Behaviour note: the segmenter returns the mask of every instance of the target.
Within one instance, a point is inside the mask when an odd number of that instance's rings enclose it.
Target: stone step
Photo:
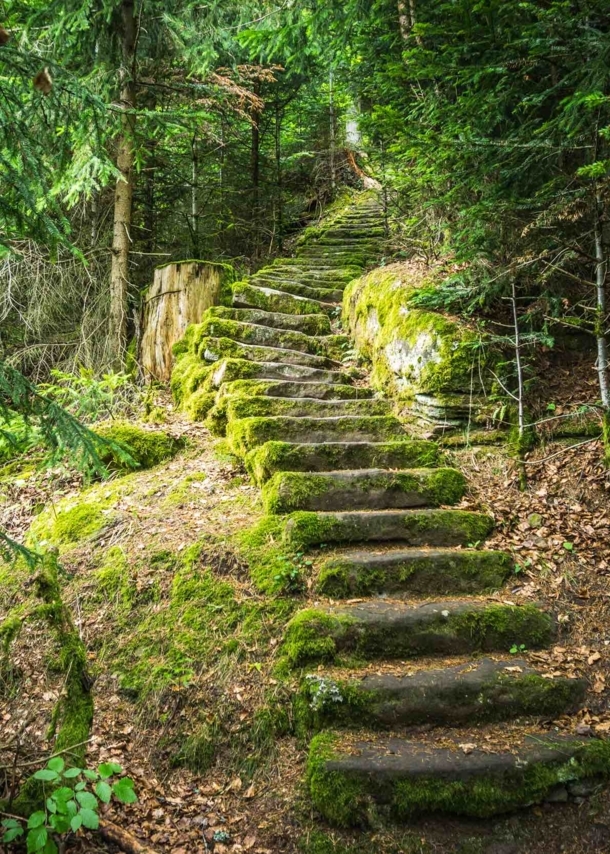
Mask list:
[[[326,418],[294,418],[285,416],[246,418],[231,422],[228,427],[227,435],[234,452],[244,455],[253,448],[269,441],[284,441],[303,444],[322,443],[334,440],[352,442],[384,441],[404,437],[404,430],[400,421],[392,416],[342,416]]]
[[[298,511],[288,516],[284,528],[284,541],[298,549],[329,543],[378,542],[396,541],[412,546],[436,546],[445,547],[470,545],[484,540],[493,528],[493,518],[482,513],[450,509],[416,509],[408,510],[325,512]]]
[[[466,479],[458,470],[450,468],[395,470],[367,469],[348,471],[334,471],[323,473],[301,472],[278,472],[265,484],[262,495],[264,508],[268,514],[284,514],[299,510],[314,511],[373,510],[448,505],[457,503],[462,497],[466,488]]]
[[[214,388],[219,388],[223,383],[241,379],[293,380],[300,381],[333,384],[349,384],[350,380],[349,376],[343,373],[299,365],[291,365],[279,363],[252,362],[245,359],[223,359],[214,367],[209,380]]]
[[[210,316],[233,321],[270,327],[276,329],[293,331],[302,333],[308,336],[325,336],[331,334],[331,327],[328,315],[322,314],[295,315],[275,312],[269,312],[259,309],[239,309],[222,306],[216,306],[208,310]]]
[[[245,465],[253,480],[259,485],[265,482],[277,472],[284,471],[318,472],[351,469],[361,466],[403,469],[413,467],[436,465],[439,457],[438,446],[434,443],[423,440],[405,440],[377,443],[353,443],[345,442],[314,444],[292,444],[281,441],[271,441],[250,451],[245,458]]]
[[[358,241],[363,240],[370,242],[373,240],[383,240],[386,235],[385,228],[383,224],[362,223],[362,221],[356,221],[349,224],[344,223],[340,224],[335,224],[324,231],[324,238],[330,238],[341,239],[350,244],[354,238]]]
[[[219,338],[207,337],[201,339],[199,350],[200,358],[209,362],[214,362],[224,358],[246,359],[258,362],[274,362],[322,368],[337,369],[342,367],[341,363],[326,357],[296,350],[251,344],[247,344],[228,338]]]
[[[386,401],[369,399],[339,400],[319,400],[315,398],[287,398],[264,396],[249,396],[229,398],[227,405],[227,420],[251,417],[285,416],[296,417],[333,417],[347,415],[364,415],[373,416],[390,414],[390,407]]]
[[[510,555],[499,551],[453,549],[449,548],[352,551],[330,557],[321,564],[314,588],[318,593],[335,598],[351,598],[359,596],[383,595],[460,595],[489,593],[500,589],[514,569],[514,562]]]
[[[419,725],[450,726],[509,720],[522,716],[532,716],[552,719],[578,709],[584,701],[588,684],[585,679],[560,677],[546,678],[521,659],[499,660],[484,658],[455,666],[420,670],[403,674],[393,672],[372,674],[356,679],[340,675],[310,674],[303,679],[296,709],[301,728],[319,730],[329,727],[345,726],[378,729]]]
[[[483,818],[549,800],[564,800],[585,790],[594,791],[597,783],[610,777],[610,742],[542,731],[515,740],[510,751],[500,745],[493,753],[489,747],[465,750],[461,745],[465,736],[455,738],[454,745],[438,747],[427,741],[411,741],[393,737],[359,737],[323,733],[312,739],[307,772],[308,783],[314,807],[332,824],[343,827],[367,825],[371,820],[376,827],[381,820],[408,821],[419,815],[445,813]],[[484,729],[476,737],[478,744],[486,744]]]
[[[471,599],[442,600],[413,604],[397,601],[371,600],[325,608],[311,608],[297,613],[286,626],[282,652],[290,666],[295,667],[326,661],[405,659],[427,656],[463,655],[478,652],[494,652],[507,653],[515,645],[524,645],[528,650],[547,647],[557,635],[555,616],[534,604],[510,605],[490,600]]]
[[[271,380],[235,380],[237,381],[224,383],[220,389],[220,396],[225,397],[246,396],[267,396],[273,398],[282,398],[298,400],[304,398],[322,400],[358,400],[370,399],[374,396],[371,388],[358,386],[310,382]]]
[[[248,283],[241,282],[233,285],[232,305],[236,308],[256,308],[271,312],[297,315],[335,312],[336,304],[327,304],[286,293],[273,288],[261,287],[256,287]]]
[[[343,287],[354,278],[354,268],[313,269],[308,266],[300,267],[293,265],[274,265],[259,271],[255,274],[278,280],[288,279],[317,287]]]
[[[316,244],[301,246],[297,251],[297,258],[309,264],[313,261],[317,261],[324,262],[328,267],[339,266],[352,266],[358,268],[363,268],[366,264],[370,255],[367,251],[355,250],[346,250],[333,246],[324,246]]]
[[[343,250],[347,253],[370,254],[376,255],[380,253],[382,242],[369,237],[355,237],[333,236],[328,233],[326,233],[314,242],[307,243],[305,246],[311,247],[315,246],[324,250],[331,249]]]
[[[278,280],[274,278],[261,276],[257,274],[250,279],[253,286],[262,287],[270,287],[287,294],[321,302],[330,303],[336,303],[341,302],[343,294],[342,289],[336,289],[317,287],[312,287],[293,281],[286,279],[282,279]]]
[[[205,318],[199,327],[202,335],[219,338],[227,338],[244,343],[276,348],[295,350],[310,354],[327,356],[331,350],[338,351],[349,344],[349,338],[345,336],[332,335],[319,338],[305,334],[300,331],[279,329],[269,326],[220,318],[213,316]]]

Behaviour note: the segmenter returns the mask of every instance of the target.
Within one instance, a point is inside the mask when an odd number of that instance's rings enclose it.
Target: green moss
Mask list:
[[[300,559],[296,559],[296,554],[293,550],[287,549],[282,539],[282,525],[276,517],[264,517],[256,524],[237,536],[236,542],[240,555],[248,565],[253,582],[260,591],[270,594],[281,592],[294,593],[302,586]]]
[[[196,422],[200,421],[204,421],[214,407],[216,398],[216,393],[207,391],[204,387],[196,391],[188,398],[184,407],[184,411],[191,420]]]
[[[218,719],[214,718],[211,722],[207,721],[203,722],[194,733],[183,737],[183,741],[172,762],[175,767],[185,767],[197,774],[204,774],[211,766],[216,756],[220,741],[221,729]]]
[[[90,537],[97,532],[109,521],[109,517],[104,513],[104,507],[100,504],[81,501],[76,504],[59,509],[56,515],[46,511],[33,521],[30,531],[35,540],[45,544],[60,545],[74,544]]]
[[[323,733],[312,740],[307,772],[307,777],[313,803],[332,824],[343,827],[367,824],[375,813],[373,802],[379,802],[393,819],[406,820],[422,814],[445,813],[484,818],[542,801],[556,786],[566,782],[589,778],[606,780],[610,775],[610,743],[596,740],[572,745],[575,754],[568,760],[559,759],[554,763],[533,762],[526,763],[497,775],[475,776],[460,780],[429,777],[419,774],[411,778],[389,777],[382,781],[377,777],[354,776],[329,764],[339,758],[340,739],[333,734]]]
[[[360,780],[338,771],[329,770],[327,764],[336,758],[337,739],[332,733],[322,733],[312,738],[307,766],[306,777],[313,803],[332,824],[341,827],[348,827],[362,822],[362,816],[366,816],[370,809],[365,786]]]
[[[128,561],[124,550],[119,546],[113,546],[104,553],[101,564],[95,573],[98,589],[105,599],[114,600],[121,610],[128,610],[133,603],[134,588]]]
[[[282,653],[290,667],[298,667],[313,661],[333,661],[338,653],[338,647],[348,635],[348,630],[355,622],[348,617],[333,615],[323,611],[310,608],[297,613],[287,625],[282,646]]]
[[[187,405],[188,399],[191,395],[204,385],[213,368],[208,364],[203,363],[200,359],[191,353],[186,353],[175,362],[172,372],[170,385],[174,398],[179,405]]]
[[[116,421],[96,426],[95,432],[104,439],[110,440],[122,446],[141,468],[146,469],[153,467],[174,456],[180,448],[184,446],[184,442],[170,436],[162,430],[146,430],[128,422],[122,421]],[[118,468],[126,468],[114,454],[109,454],[102,457],[105,464]]]
[[[336,598],[346,598],[407,591],[411,594],[438,595],[459,595],[473,593],[487,593],[499,590],[513,570],[514,562],[509,554],[493,551],[459,550],[433,557],[423,554],[418,558],[384,567],[375,567],[351,562],[348,558],[340,556],[328,559],[322,565],[314,587],[319,593]]]

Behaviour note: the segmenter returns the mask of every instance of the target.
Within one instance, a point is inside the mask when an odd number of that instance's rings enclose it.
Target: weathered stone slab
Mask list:
[[[466,753],[460,746],[436,748],[429,744],[392,737],[356,741],[324,732],[312,741],[308,767],[308,781],[314,806],[332,823],[339,826],[361,825],[369,822],[373,804],[384,815],[400,821],[422,814],[444,813],[478,817],[487,817],[543,801],[559,788],[569,789],[584,780],[600,781],[610,777],[610,742],[546,733],[526,737],[511,751],[490,752],[475,748]]]
[[[514,569],[514,561],[507,553],[496,551],[453,549],[449,548],[423,549],[395,549],[383,552],[375,551],[347,552],[330,558],[322,564],[315,586],[319,592],[336,598],[379,594],[404,595],[448,595],[491,592],[499,589]]]
[[[266,484],[263,490],[263,504],[267,513],[281,514],[301,510],[313,511],[370,510],[432,506],[457,503],[464,494],[466,483],[464,476],[458,470],[447,468],[391,471],[379,469],[370,469],[321,473],[303,472],[278,472]]]
[[[426,724],[453,726],[491,721],[509,720],[521,716],[552,718],[576,710],[585,699],[587,684],[583,678],[570,679],[565,677],[545,678],[523,660],[497,661],[485,658],[480,660],[451,667],[426,670],[403,676],[391,674],[369,675],[359,679],[333,679],[311,674],[304,678],[297,707],[301,725],[314,730],[335,726],[363,726],[378,729]]]
[[[331,661],[347,656],[368,660],[413,658],[418,656],[455,655],[477,652],[507,652],[514,644],[524,644],[530,649],[538,649],[549,645],[556,635],[556,622],[554,616],[533,604],[518,606],[483,600],[442,600],[415,605],[392,601],[371,600],[328,608],[311,609],[299,612],[288,624],[282,649],[291,665],[298,666],[319,661]]]

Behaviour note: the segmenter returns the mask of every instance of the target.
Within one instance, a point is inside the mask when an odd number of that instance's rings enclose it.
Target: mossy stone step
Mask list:
[[[236,341],[241,341],[245,344],[259,344],[265,347],[272,347],[285,348],[291,350],[300,350],[304,353],[320,354],[321,349],[315,336],[289,329],[277,329],[271,326],[266,326],[256,323],[250,323],[237,320],[230,320],[212,315],[199,324],[199,334],[216,338],[232,338]]]
[[[280,363],[252,362],[245,359],[230,359],[222,359],[212,370],[209,381],[213,387],[218,388],[225,382],[242,379],[291,380],[332,384],[349,384],[350,378],[343,373],[298,365],[291,365]]]
[[[610,778],[610,742],[542,732],[523,738],[508,751],[491,752],[477,748],[467,753],[460,746],[460,737],[452,747],[436,747],[426,742],[409,741],[390,736],[356,739],[348,735],[320,734],[311,741],[307,773],[313,804],[327,820],[340,827],[361,826],[381,817],[404,821],[423,814],[442,813],[483,818],[542,802],[558,792],[579,792],[578,781],[599,782]],[[483,743],[484,729],[478,742]],[[381,816],[372,819],[376,811]]]
[[[287,416],[275,416],[271,417],[246,418],[231,422],[228,426],[227,436],[234,453],[245,454],[253,448],[269,441],[284,441],[302,444],[323,443],[334,440],[351,442],[366,441],[382,441],[399,438],[405,434],[402,425],[394,416],[340,416],[324,418],[295,418]]]
[[[265,396],[231,397],[227,403],[227,417],[229,421],[240,418],[284,415],[292,417],[335,417],[341,415],[367,415],[372,416],[388,414],[391,410],[387,401],[368,399],[342,400],[319,400],[315,398],[285,398]]]
[[[274,312],[268,312],[261,309],[240,309],[218,306],[208,310],[210,316],[244,323],[271,327],[275,329],[299,332],[309,336],[323,336],[330,335],[332,330],[328,316],[323,314],[317,314],[297,315]]]
[[[283,349],[295,350],[316,355],[328,355],[328,350],[333,346],[338,351],[350,340],[345,336],[332,335],[326,337],[322,340],[295,330],[284,330],[269,326],[220,318],[212,316],[205,318],[197,328],[199,337],[229,338],[243,343]]]
[[[249,452],[245,459],[246,468],[256,483],[260,485],[273,476],[275,472],[287,471],[298,472],[320,472],[355,468],[358,466],[379,467],[391,469],[400,469],[423,466],[433,466],[438,463],[439,455],[438,447],[435,443],[423,440],[411,440],[406,438],[402,441],[397,441],[374,443],[353,443],[345,442],[312,444],[295,444],[279,441],[271,441]]]
[[[269,267],[258,271],[256,275],[265,277],[265,279],[279,282],[290,281],[315,287],[332,288],[339,288],[343,290],[346,284],[353,279],[354,275],[349,269],[346,271],[334,269],[324,270],[317,270],[306,267],[287,266],[285,267]]]
[[[313,730],[342,726],[356,726],[379,729],[427,724],[447,726],[509,720],[522,716],[533,716],[553,719],[562,714],[575,711],[585,699],[587,680],[562,677],[547,679],[522,660],[500,661],[484,658],[452,667],[422,670],[402,676],[393,673],[368,675],[359,679],[329,678],[322,674],[304,677],[295,707],[300,727]]]
[[[312,354],[298,350],[244,343],[230,338],[222,337],[207,337],[200,340],[199,355],[201,359],[211,362],[215,362],[223,358],[245,359],[257,362],[277,362],[292,365],[303,365],[311,367],[334,369],[340,369],[342,364],[325,356]]]
[[[341,302],[344,292],[340,289],[335,289],[309,286],[285,279],[278,280],[257,274],[250,279],[253,286],[272,287],[284,293],[326,303],[336,303]]]
[[[365,469],[349,471],[334,471],[322,473],[302,472],[278,472],[264,486],[262,495],[265,511],[274,514],[290,513],[297,510],[316,511],[357,510],[372,510],[445,505],[458,503],[466,490],[466,480],[462,473],[452,468],[414,469],[397,471],[377,469]]]
[[[297,548],[304,548],[325,543],[376,542],[395,541],[412,546],[439,546],[444,547],[470,544],[484,540],[493,530],[493,518],[482,513],[450,509],[415,509],[405,510],[327,512],[298,511],[288,516],[284,529],[284,539],[287,544]]]
[[[474,599],[440,600],[418,604],[373,600],[326,608],[312,608],[297,613],[286,626],[282,651],[291,667],[298,667],[316,662],[344,660],[348,658],[357,660],[402,659],[439,655],[443,656],[483,652],[508,652],[513,645],[524,645],[531,650],[548,646],[557,634],[555,617],[534,604],[514,605]]]
[[[350,224],[335,224],[323,232],[323,238],[335,238],[348,242],[355,238],[365,240],[369,242],[373,239],[382,240],[386,235],[385,229],[383,224],[363,224],[361,222],[356,221]]]
[[[319,593],[336,598],[347,598],[382,594],[395,595],[402,593],[409,595],[459,595],[488,593],[500,589],[513,570],[514,562],[510,555],[499,551],[441,548],[429,549],[393,549],[386,551],[352,551],[330,557],[322,563],[314,587]]]
[[[235,380],[237,381],[224,383],[220,389],[220,397],[251,396],[268,396],[272,398],[286,398],[299,400],[303,398],[325,400],[341,400],[372,399],[373,391],[368,387],[310,382],[271,380]]]
[[[335,311],[335,304],[324,305],[320,302],[289,294],[273,288],[257,287],[245,282],[233,284],[232,306],[238,308],[256,308],[275,313],[302,315],[303,314],[314,314]]]

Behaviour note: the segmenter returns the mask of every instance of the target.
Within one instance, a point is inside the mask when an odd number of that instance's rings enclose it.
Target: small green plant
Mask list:
[[[527,649],[525,644],[513,644],[510,649],[510,654],[516,655],[514,654],[524,653]]]
[[[312,561],[305,558],[303,552],[298,552],[292,556],[281,555],[279,559],[280,567],[278,571],[274,577],[274,581],[285,591],[291,593],[301,593],[305,587],[304,574],[307,568],[312,566]]]
[[[572,552],[574,549],[574,545],[572,542],[566,541],[567,542],[563,542],[562,546],[565,551]]]
[[[123,416],[135,415],[142,403],[145,394],[135,384],[132,377],[125,373],[108,373],[98,378],[91,369],[81,368],[78,373],[67,373],[55,368],[51,372],[52,382],[38,387],[41,392],[61,405],[77,418],[92,422]]]
[[[44,808],[34,812],[26,819],[21,820],[14,817],[6,818],[0,823],[4,833],[2,841],[5,845],[25,837],[28,854],[56,854],[59,850],[59,838],[70,833],[75,833],[81,828],[96,830],[99,826],[99,803],[109,803],[113,797],[121,803],[134,803],[137,799],[132,779],[118,776],[123,772],[121,766],[114,762],[102,763],[96,770],[76,767],[66,767],[63,757],[50,758],[45,767],[37,771],[33,776],[35,780],[41,781],[45,797]]]
[[[326,708],[331,707],[335,704],[343,702],[343,697],[337,684],[333,680],[313,674],[306,675],[310,700],[310,708],[314,711],[321,711]]]

